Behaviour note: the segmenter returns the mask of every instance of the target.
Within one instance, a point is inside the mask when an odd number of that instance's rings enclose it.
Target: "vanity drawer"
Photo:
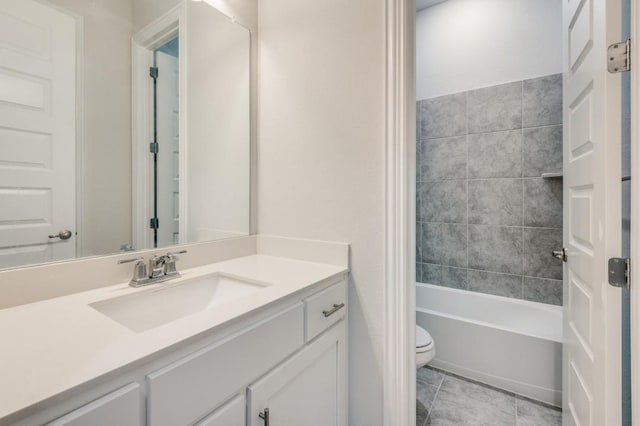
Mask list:
[[[136,382],[131,384],[104,396],[50,423],[49,426],[86,426],[143,425],[143,404],[140,385]]]
[[[303,345],[303,303],[297,304],[232,336],[199,351],[147,376],[148,390],[148,424],[152,426],[171,426],[190,425],[202,418],[229,398],[240,389],[273,367]]]
[[[309,341],[340,320],[345,317],[347,309],[347,286],[346,281],[342,281],[308,298],[304,301],[305,305],[305,331],[306,341]]]

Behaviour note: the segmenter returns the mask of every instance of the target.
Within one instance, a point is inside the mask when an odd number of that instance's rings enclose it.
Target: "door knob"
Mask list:
[[[264,426],[269,426],[270,422],[269,415],[269,409],[267,408],[265,408],[263,412],[260,412],[258,416],[264,421]]]
[[[63,230],[58,233],[59,234],[49,235],[48,238],[51,239],[58,238],[62,240],[67,240],[72,237],[72,232],[69,230]]]
[[[562,261],[565,262],[567,261],[567,252],[565,248],[560,249],[562,250],[556,250],[552,251],[552,256],[557,259]]]

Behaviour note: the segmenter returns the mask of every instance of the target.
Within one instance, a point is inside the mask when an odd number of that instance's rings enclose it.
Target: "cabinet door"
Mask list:
[[[267,421],[259,416],[268,409],[270,426],[313,426],[346,425],[346,379],[345,322],[341,321],[262,379],[250,386],[248,392],[248,413],[247,426],[265,426]]]
[[[196,426],[246,426],[246,402],[244,393],[235,397],[230,401],[196,424]]]

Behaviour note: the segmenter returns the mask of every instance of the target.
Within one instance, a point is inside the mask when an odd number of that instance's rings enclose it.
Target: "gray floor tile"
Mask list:
[[[427,420],[427,419],[429,412],[427,408],[423,405],[421,401],[417,399],[416,402],[416,426],[424,426]]]
[[[437,387],[441,385],[445,375],[443,372],[427,367],[422,367],[417,372],[417,380],[419,384],[424,385],[429,385]]]
[[[444,380],[428,418],[427,424],[432,425],[507,426],[513,426],[515,422],[515,397],[479,384],[468,382],[459,378],[447,375]]]
[[[549,407],[526,400],[518,398],[516,403],[517,405],[517,426],[562,426],[562,412],[558,409]]]

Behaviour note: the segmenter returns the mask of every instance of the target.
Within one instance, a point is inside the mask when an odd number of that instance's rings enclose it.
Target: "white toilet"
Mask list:
[[[418,369],[428,364],[435,356],[435,344],[430,334],[423,328],[416,324],[416,366]]]

